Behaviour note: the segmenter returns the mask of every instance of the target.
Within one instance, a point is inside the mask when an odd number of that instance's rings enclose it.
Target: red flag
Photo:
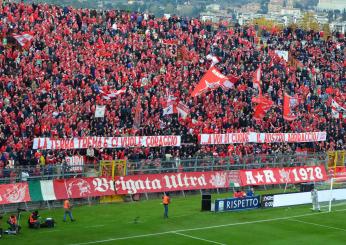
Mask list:
[[[274,103],[269,99],[263,96],[258,96],[260,97],[256,97],[252,98],[252,103],[257,103],[257,104],[254,110],[254,116],[253,114],[254,119],[258,120],[262,120],[268,110],[272,107]]]
[[[134,122],[133,124],[134,128],[138,129],[140,127],[141,119],[141,111],[142,113],[141,101],[140,97],[138,94],[137,106],[136,104],[135,113]]]
[[[219,69],[212,67],[205,73],[205,74],[195,88],[191,95],[192,96],[194,97],[204,93],[208,91],[208,90],[212,90],[216,89],[221,86],[225,89],[232,88],[233,88],[234,84],[230,81],[230,79],[217,70]]]
[[[262,71],[260,65],[255,72],[253,76],[253,87],[257,89],[258,89],[259,93],[259,97],[263,96],[262,95],[261,84],[261,79]]]
[[[296,96],[292,97],[285,93],[284,95],[283,112],[283,117],[285,120],[292,121],[296,119],[297,117],[298,116],[294,115],[293,110],[298,104],[298,100]]]

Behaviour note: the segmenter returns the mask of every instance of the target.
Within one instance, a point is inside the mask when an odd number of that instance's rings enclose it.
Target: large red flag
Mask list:
[[[252,103],[257,103],[256,107],[254,109],[254,116],[253,114],[254,119],[258,120],[262,120],[266,113],[273,105],[274,104],[273,101],[263,96],[258,96],[260,97],[256,97],[252,98]]]
[[[216,89],[221,86],[225,89],[232,88],[234,87],[234,85],[227,76],[223,75],[218,69],[213,66],[207,71],[198,84],[195,88],[191,95],[192,96],[194,97],[204,93],[208,91],[208,90],[212,90]]]
[[[284,95],[283,112],[283,118],[288,121],[292,121],[296,119],[297,117],[298,116],[294,115],[293,110],[298,104],[298,100],[296,96],[289,96],[289,95],[285,93]]]

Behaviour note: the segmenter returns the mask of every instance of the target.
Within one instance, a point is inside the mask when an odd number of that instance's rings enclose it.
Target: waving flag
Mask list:
[[[298,104],[298,98],[297,100],[296,96],[292,97],[285,93],[284,95],[283,112],[283,118],[288,121],[292,121],[296,119],[297,118],[296,114],[295,116],[293,110]]]
[[[335,118],[346,118],[346,108],[344,107],[343,107],[334,100],[332,100],[332,117]]]
[[[186,118],[189,113],[189,107],[182,102],[180,101],[176,106],[177,112],[178,110],[178,115],[182,117],[182,118]]]
[[[220,58],[211,54],[208,54],[206,57],[208,61],[209,59],[212,63],[211,62],[211,67],[212,67],[216,64],[220,62]]]
[[[26,47],[26,46],[30,45],[31,41],[34,37],[29,33],[24,33],[20,35],[18,34],[14,34],[13,36],[18,42],[22,47]]]
[[[178,113],[176,106],[177,102],[177,98],[171,95],[168,95],[167,102],[166,100],[163,104],[163,115],[168,115]]]
[[[258,67],[254,74],[253,79],[253,87],[257,89],[259,91],[259,95],[260,97],[262,96],[261,83],[261,78],[262,72],[261,67]]]
[[[133,126],[135,129],[139,129],[141,121],[141,114],[142,110],[141,103],[141,98],[138,94],[137,102],[135,110],[135,112]]]
[[[221,73],[217,68],[213,67],[211,67],[205,74],[195,88],[191,95],[192,96],[194,97],[202,94],[208,91],[208,90],[212,90],[216,89],[221,86],[222,86],[223,89],[227,89],[235,87],[234,86],[233,82],[231,82],[229,78]]]
[[[254,109],[254,114],[253,116],[255,120],[262,120],[265,115],[269,109],[273,106],[274,102],[271,100],[263,96],[258,96],[260,97],[256,97],[252,98],[252,103],[256,103],[257,104]]]
[[[126,92],[126,88],[125,87],[119,90],[114,90],[116,89],[110,90],[108,91],[104,89],[100,89],[99,91],[103,98],[107,100],[109,100],[118,96],[119,95],[124,94]]]

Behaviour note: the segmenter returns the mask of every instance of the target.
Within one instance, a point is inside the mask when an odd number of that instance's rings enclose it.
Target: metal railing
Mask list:
[[[307,165],[316,165],[325,164],[327,167],[328,157],[326,153],[323,152],[319,153],[295,154],[250,155],[242,157],[224,157],[224,158],[208,156],[200,156],[195,158],[183,159],[176,158],[166,159],[150,159],[134,161],[132,160],[127,160],[127,175],[164,173],[171,172],[214,171],[219,170],[234,170],[267,167],[283,167]],[[20,166],[13,168],[5,168],[0,179],[0,183],[12,183],[22,181],[33,180],[56,179],[78,177],[94,177],[99,175],[99,165],[89,164],[70,167],[65,164],[55,164],[57,165],[35,166]]]

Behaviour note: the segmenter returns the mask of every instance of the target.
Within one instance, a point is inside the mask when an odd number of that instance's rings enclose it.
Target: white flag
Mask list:
[[[95,118],[103,118],[105,114],[105,105],[96,105],[95,116]]]
[[[102,89],[99,90],[100,93],[104,99],[109,100],[116,97],[117,96],[125,93],[126,92],[126,88],[125,87],[119,90],[115,90],[105,91]]]
[[[14,34],[13,36],[18,42],[21,46],[25,46],[28,43],[34,38],[31,34],[25,33],[21,34],[23,35]]]
[[[288,51],[280,50],[275,50],[275,52],[278,56],[282,58],[287,62],[288,60]]]
[[[332,100],[332,117],[335,118],[346,118],[346,108],[343,107],[336,102],[337,101]]]
[[[163,115],[169,115],[174,113],[174,105],[172,104],[168,105],[167,107],[163,108]]]
[[[210,67],[212,67],[216,64],[220,62],[219,58],[218,57],[211,54],[209,54],[206,56],[207,60],[211,60],[212,62]]]

